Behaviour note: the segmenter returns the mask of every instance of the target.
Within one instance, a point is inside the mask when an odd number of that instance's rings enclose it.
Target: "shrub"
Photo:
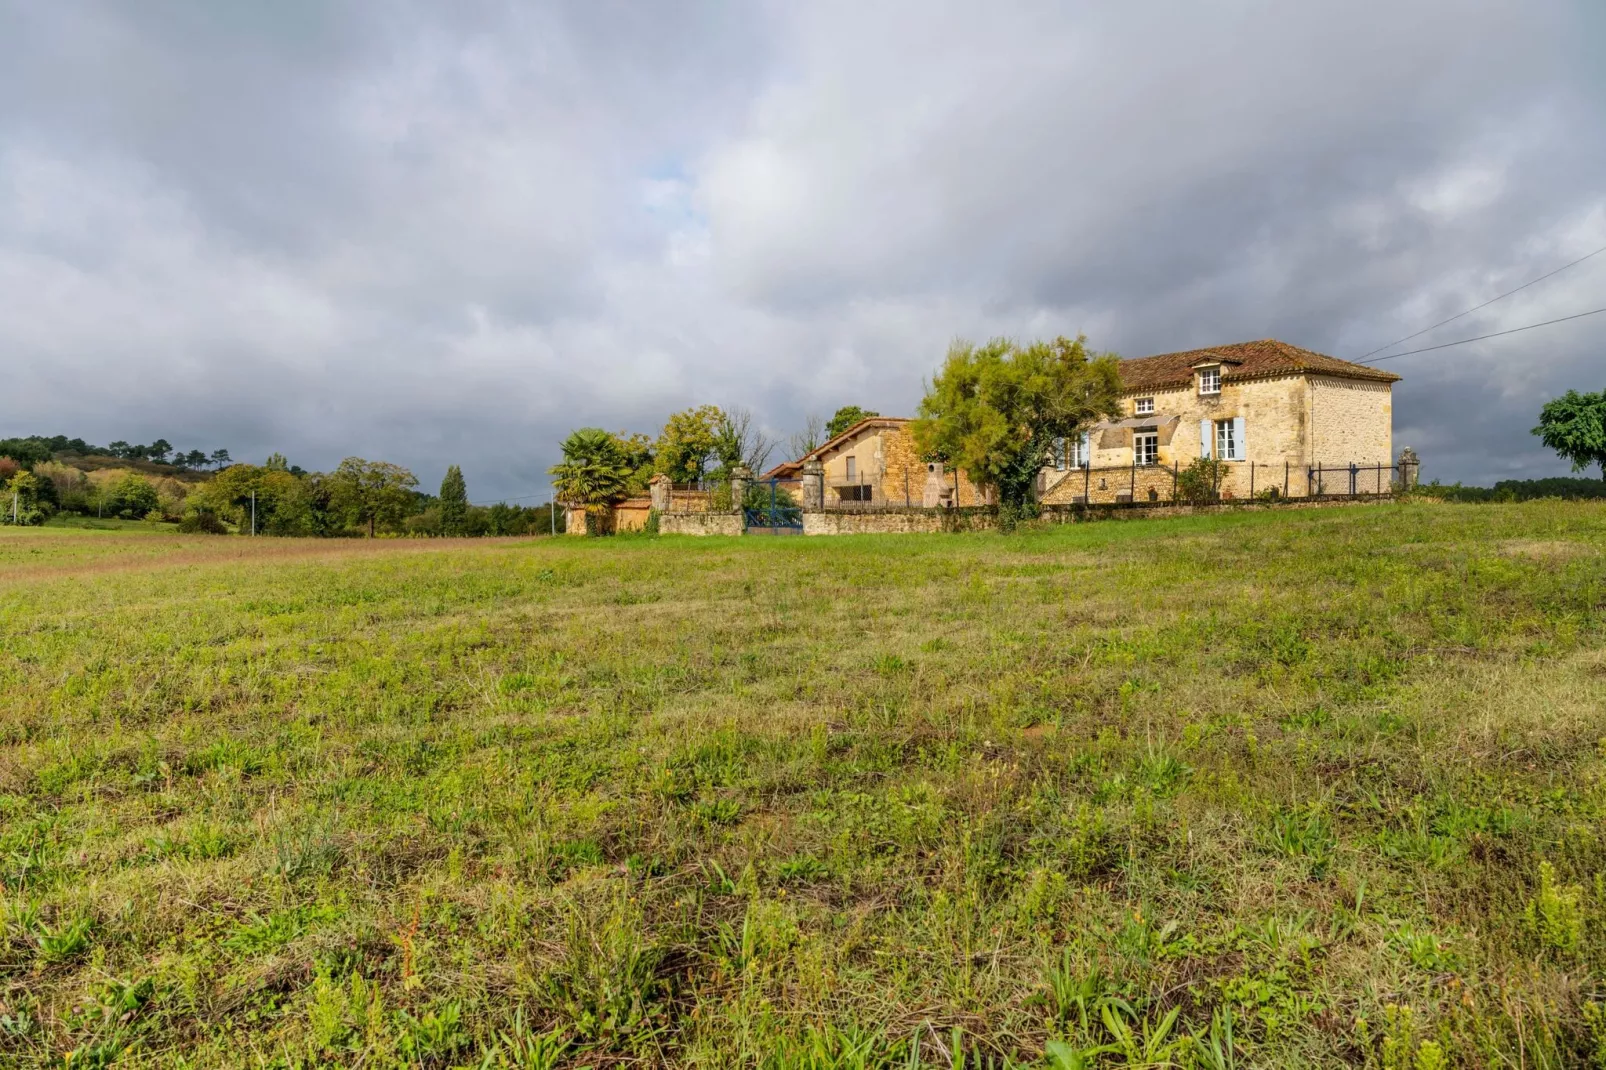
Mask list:
[[[1582,888],[1575,885],[1569,886],[1557,884],[1554,867],[1548,862],[1541,862],[1539,869],[1540,886],[1536,897],[1528,902],[1524,915],[1524,920],[1529,931],[1537,940],[1541,948],[1572,956],[1580,947],[1583,939]]]
[[[1205,504],[1217,500],[1218,492],[1225,470],[1224,462],[1209,458],[1198,458],[1177,475],[1175,495],[1176,500],[1194,504]]]
[[[179,524],[179,532],[190,534],[199,533],[221,535],[228,534],[228,529],[215,513],[207,509],[191,509],[185,513]]]

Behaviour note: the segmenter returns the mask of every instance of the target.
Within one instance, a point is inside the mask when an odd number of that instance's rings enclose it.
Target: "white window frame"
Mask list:
[[[848,455],[845,459],[845,479],[850,482],[855,480],[857,475],[856,470],[856,457],[852,455]]]
[[[1133,439],[1133,449],[1134,463],[1139,467],[1153,466],[1158,464],[1158,431],[1149,431],[1147,432],[1134,432]]]
[[[1235,419],[1230,418],[1214,420],[1215,442],[1215,455],[1217,460],[1242,460],[1242,444],[1237,441]]]
[[[1066,440],[1065,460],[1067,468],[1080,468],[1088,466],[1091,449],[1091,442],[1088,435],[1084,434],[1073,436]],[[1084,451],[1084,443],[1087,447]]]
[[[1221,391],[1221,367],[1219,365],[1199,369],[1199,395],[1219,395]]]
[[[1149,415],[1155,413],[1155,399],[1151,397],[1136,399],[1134,409],[1136,415]]]

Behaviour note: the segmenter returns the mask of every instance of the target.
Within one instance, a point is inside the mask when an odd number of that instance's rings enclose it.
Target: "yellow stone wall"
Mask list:
[[[1310,463],[1375,465],[1392,463],[1392,421],[1391,384],[1338,378],[1312,377],[1310,382],[1312,437]]]
[[[847,478],[847,457],[855,458],[855,481],[872,485],[876,504],[905,504],[906,489],[910,505],[921,505],[928,472],[907,425],[892,427],[872,425],[821,459],[824,470],[827,504],[840,503],[839,484]],[[959,506],[986,504],[986,496],[962,473],[959,478]],[[950,470],[945,477],[946,486],[953,486],[953,474]]]

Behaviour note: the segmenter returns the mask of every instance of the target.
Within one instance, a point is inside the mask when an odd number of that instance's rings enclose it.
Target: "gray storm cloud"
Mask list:
[[[356,453],[409,463],[429,485],[449,462],[463,465],[475,499],[540,493],[560,435],[580,423],[654,431],[669,409],[700,401],[747,405],[777,433],[846,402],[908,412],[950,338],[1086,332],[1095,345],[1131,355],[1268,336],[1351,358],[1606,244],[1606,146],[1598,13],[1564,0],[1311,0],[1305,3],[905,4],[159,3],[0,1],[0,431],[227,446],[239,458],[280,450],[310,468]],[[1482,481],[1566,471],[1526,433],[1541,402],[1566,388],[1606,388],[1606,322],[1584,321],[1397,361],[1396,441],[1422,450],[1431,476]],[[1419,340],[1418,345],[1482,334],[1606,304],[1606,255]]]

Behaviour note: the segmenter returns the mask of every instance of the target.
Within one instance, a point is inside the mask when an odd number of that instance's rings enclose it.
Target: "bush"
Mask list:
[[[1216,501],[1225,469],[1224,462],[1209,458],[1198,458],[1178,474],[1176,480],[1175,500],[1195,504],[1204,504]]]
[[[186,512],[179,524],[179,532],[188,534],[201,533],[219,535],[228,534],[228,529],[215,513],[207,509],[193,509]]]
[[[156,488],[142,476],[132,473],[123,476],[106,491],[105,511],[125,519],[141,519],[151,512],[160,510],[161,504]]]

